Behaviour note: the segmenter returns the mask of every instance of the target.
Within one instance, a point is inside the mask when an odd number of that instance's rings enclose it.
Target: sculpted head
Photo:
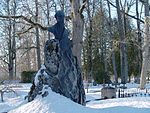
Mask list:
[[[55,15],[55,17],[58,23],[64,23],[64,19],[65,15],[63,11],[57,11]]]

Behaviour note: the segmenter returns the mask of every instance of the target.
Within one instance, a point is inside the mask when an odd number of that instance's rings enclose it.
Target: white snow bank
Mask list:
[[[149,113],[150,113],[150,97],[132,97],[127,98],[123,98],[111,99],[107,99],[107,102],[106,100],[94,101],[88,103],[87,106],[87,107],[96,108],[107,108],[111,107],[124,106],[128,107],[141,108],[149,108]]]
[[[50,93],[49,94],[48,96],[43,98],[39,96],[34,100],[21,106],[20,107],[13,110],[8,113],[127,113],[125,112],[132,113],[150,113],[150,108],[147,108],[150,106],[144,107],[144,105],[140,108],[137,106],[133,106],[131,105],[130,107],[125,105],[126,106],[121,106],[121,102],[118,105],[119,100],[119,98],[118,101],[110,100],[110,101],[112,105],[110,107],[109,100],[105,101],[99,101],[99,106],[103,106],[104,105],[106,107],[96,107],[100,109],[91,108],[79,105],[80,104],[75,103],[69,99],[61,95],[51,91],[52,90],[48,89],[46,90]],[[88,106],[94,106],[94,103],[90,103],[92,104]],[[138,104],[138,99],[139,101],[138,97],[137,100],[135,104]],[[129,103],[131,101],[126,101],[126,103]],[[114,101],[114,105],[113,106],[113,101]],[[123,101],[124,103],[125,101],[125,100]],[[149,97],[148,99],[150,99]],[[121,101],[123,100],[120,100]]]
[[[13,88],[14,91],[16,91],[17,95],[12,92],[10,93],[4,93],[4,101],[3,103],[0,99],[0,113],[5,112],[7,112],[13,109],[18,108],[18,106],[19,106],[23,105],[27,103],[27,101],[24,101],[24,98],[27,94],[28,93],[31,86],[31,84],[24,84],[18,83],[20,84],[14,84],[17,86],[21,86],[19,87]],[[3,85],[0,85],[0,89],[4,87]]]
[[[89,111],[94,112],[94,109],[88,108],[85,107],[73,102],[69,99],[48,89],[49,95],[46,97],[42,98],[41,96],[37,96],[36,99],[16,109],[9,112],[10,113],[88,113]]]

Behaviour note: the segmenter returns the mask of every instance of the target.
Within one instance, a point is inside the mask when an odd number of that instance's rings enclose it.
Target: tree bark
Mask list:
[[[114,74],[115,84],[119,83],[118,82],[118,77],[116,63],[115,53],[116,52],[112,51],[112,56],[111,60],[112,58],[113,70]],[[112,35],[113,37],[112,30],[112,21],[111,14],[110,5],[108,1],[108,0],[107,1],[109,13],[109,29],[110,35],[110,39],[113,40],[113,38]],[[113,44],[111,44],[112,46],[113,49]]]
[[[139,75],[141,73],[142,65],[142,56],[141,43],[142,38],[141,33],[140,26],[140,22],[141,21],[137,20],[137,24],[138,36],[138,42],[139,46],[138,51],[138,59],[139,71]],[[136,0],[136,12],[137,18],[139,18],[138,5],[138,0]]]
[[[126,72],[125,62],[126,58],[125,57],[125,53],[124,55],[125,51],[125,46],[123,42],[124,38],[123,26],[122,17],[120,9],[119,0],[116,0],[116,4],[118,17],[118,30],[119,34],[120,48],[120,53],[121,67],[121,83],[125,84],[126,82],[126,73],[125,70]]]
[[[12,80],[13,78],[13,57],[12,44],[12,35],[11,37],[12,29],[12,22],[10,18],[7,20],[9,20],[8,31],[8,38],[9,36],[8,41],[8,58],[9,62],[8,65],[9,75],[9,79]],[[8,15],[10,15],[10,6],[8,5],[10,5],[9,1],[10,3],[10,0],[7,0],[7,7]]]
[[[50,9],[49,11],[50,7],[49,4],[49,0],[46,0],[46,4],[47,12],[47,23],[49,26],[50,22],[49,23],[50,16]],[[48,32],[48,37],[50,40],[50,32]]]
[[[83,8],[82,10],[83,7],[80,6],[80,0],[70,0],[71,5],[72,9],[72,25],[73,23],[72,32],[73,48],[72,50],[74,55],[76,56],[78,60],[79,66],[81,66],[81,59],[82,43],[83,36],[84,22],[82,12]]]
[[[14,17],[13,22],[13,36],[12,45],[13,59],[14,73],[15,78],[16,76],[16,70],[17,72],[16,65],[17,65],[16,62],[17,62],[16,55],[16,34],[15,36],[16,32],[16,20]],[[13,14],[14,15],[16,15],[16,8],[17,8],[16,4],[16,0],[14,0]]]
[[[39,30],[38,27],[35,28],[36,32],[36,39],[37,53],[37,57],[38,69],[40,69],[41,65],[41,61],[40,48],[39,34]],[[35,0],[36,9],[36,13],[35,20],[38,24],[38,0]]]
[[[124,54],[123,52],[124,56],[124,61],[125,65],[124,63],[125,67],[124,70],[125,68],[125,82],[126,80],[125,84],[127,82],[128,78],[128,62],[127,49],[126,50],[127,45],[128,44],[124,43]],[[124,23],[124,38],[127,37],[127,31],[129,31],[129,29],[127,25],[127,21],[128,17],[124,14],[126,13],[123,13]],[[128,9],[130,9],[129,7]],[[129,12],[128,10],[127,12]],[[125,7],[125,6],[124,5],[124,7]],[[124,9],[125,11],[125,8]]]
[[[30,71],[31,69],[31,65],[30,52],[31,51],[27,50],[27,70]],[[28,49],[30,44],[29,41],[29,36],[27,40],[26,39],[27,43],[27,47]]]
[[[146,80],[148,69],[149,61],[148,63],[150,55],[149,53],[150,51],[150,44],[149,46],[150,41],[149,24],[150,20],[149,15],[149,7],[148,0],[147,0],[144,2],[145,10],[145,21],[144,34],[144,38],[143,53],[143,59],[142,68],[141,75],[140,84],[140,88],[143,89],[145,88]]]
[[[91,40],[92,36],[92,19],[90,11],[90,4],[88,0],[87,3],[87,11],[89,23],[89,30],[87,31],[88,33],[87,32],[88,44],[88,48],[87,53],[88,57],[87,62],[88,60],[88,82],[91,83],[92,81],[92,38]]]

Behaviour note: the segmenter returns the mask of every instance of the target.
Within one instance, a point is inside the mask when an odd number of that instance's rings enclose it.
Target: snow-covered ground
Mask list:
[[[145,96],[144,94],[146,90],[145,90],[141,91],[137,89],[139,85],[135,84],[127,84],[128,89],[125,90],[125,92],[132,93],[137,92],[141,92],[139,93],[143,95],[139,95],[132,97],[124,98],[120,98],[101,100],[95,101],[95,99],[100,99],[101,95],[100,90],[101,90],[101,86],[94,86],[89,88],[88,93],[86,93],[86,100],[92,100],[88,102],[87,102],[86,106],[82,106],[78,104],[73,102],[69,99],[61,95],[55,93],[48,89],[49,94],[48,96],[43,98],[39,96],[34,100],[31,102],[27,102],[27,100],[24,100],[25,95],[26,96],[30,89],[31,84],[12,84],[16,86],[12,88],[18,93],[16,94],[12,93],[4,94],[4,102],[1,102],[1,99],[0,102],[0,113],[4,112],[15,113],[127,113],[150,113],[150,95],[146,94]],[[147,87],[149,90],[147,90],[150,93],[150,83],[149,85],[148,83]],[[0,85],[0,89],[5,86]]]

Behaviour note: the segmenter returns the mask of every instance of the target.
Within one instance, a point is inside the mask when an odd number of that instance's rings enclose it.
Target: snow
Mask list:
[[[121,106],[125,106],[137,108],[150,108],[150,98],[148,97],[140,98],[142,97],[133,97],[131,98],[127,98],[113,99],[108,99],[107,102],[105,100],[97,101],[90,102],[87,106],[87,107],[96,108],[105,108],[112,107]]]
[[[101,86],[91,87],[89,88],[88,93],[86,93],[87,100],[91,100],[92,101],[88,102],[86,106],[78,105],[80,104],[75,103],[68,98],[65,97],[52,91],[51,90],[51,89],[46,87],[45,85],[44,91],[48,91],[49,95],[46,97],[37,96],[37,98],[31,102],[27,102],[27,100],[24,100],[24,98],[30,90],[31,84],[18,84],[16,85],[21,87],[13,87],[13,88],[17,93],[17,95],[12,93],[10,94],[4,94],[4,102],[0,102],[0,113],[4,112],[15,113],[127,113],[125,112],[132,113],[150,113],[150,96],[146,95],[145,97],[143,94],[142,98],[140,95],[136,97],[121,98],[109,99],[96,101],[93,99],[100,99],[100,92]],[[128,89],[126,91],[130,92],[134,92],[137,91],[138,85],[136,84],[127,84]],[[144,90],[140,92],[142,93],[146,92]],[[150,84],[146,87],[150,88]],[[0,86],[0,90],[1,88],[3,86]],[[148,90],[149,92],[150,94],[150,90]]]
[[[39,82],[39,78],[38,80],[39,75],[41,75],[40,71],[41,73],[41,70],[46,69],[45,65],[43,65],[45,64],[41,65],[41,67],[39,71],[37,73],[34,80],[35,85],[37,85]],[[46,74],[48,73],[43,73]]]

